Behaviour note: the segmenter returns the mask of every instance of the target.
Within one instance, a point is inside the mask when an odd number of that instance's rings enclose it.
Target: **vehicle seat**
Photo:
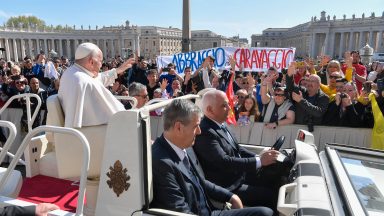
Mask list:
[[[40,160],[39,164],[40,170],[40,174],[58,178],[62,178],[66,179],[71,178],[76,178],[80,176],[80,172],[82,161],[82,147],[74,137],[63,134],[53,134],[48,136],[52,136],[53,144],[52,151],[44,155]],[[77,130],[83,133],[90,143],[90,165],[88,175],[90,177],[95,177],[99,176],[102,156],[102,153],[104,149],[104,145],[106,130],[106,125],[95,126],[83,127]],[[60,126],[64,126],[64,114],[62,110],[58,95],[52,95],[47,100],[47,108],[48,112],[47,117],[47,125]],[[71,161],[67,159],[71,157]]]

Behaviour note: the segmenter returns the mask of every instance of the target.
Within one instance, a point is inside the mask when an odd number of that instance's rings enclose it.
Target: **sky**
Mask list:
[[[324,0],[320,1],[296,0],[276,0],[272,1],[244,0],[190,0],[191,12],[191,30],[210,30],[216,33],[227,37],[238,36],[250,39],[252,34],[261,34],[264,29],[271,28],[289,28],[310,21],[313,16],[320,17],[320,11],[326,11],[332,17],[342,18],[344,14],[350,19],[354,13],[358,19],[364,13],[367,18],[374,12],[376,16],[382,16],[384,9],[384,0],[370,0],[366,1],[356,0]],[[91,0],[67,0],[63,1],[41,0],[26,1],[22,0],[0,0],[2,6],[0,10],[0,24],[5,23],[11,16],[28,15],[33,15],[45,21],[47,25],[75,25],[78,29],[82,24],[86,30],[90,24],[93,30],[96,26],[124,25],[127,19],[132,25],[145,26],[153,26],[182,28],[182,0]]]

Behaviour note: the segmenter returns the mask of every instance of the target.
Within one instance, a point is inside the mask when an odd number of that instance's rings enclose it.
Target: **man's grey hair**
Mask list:
[[[200,109],[197,105],[193,103],[189,100],[181,99],[175,99],[169,104],[168,104],[164,110],[163,115],[164,122],[163,125],[165,131],[166,131],[172,128],[176,122],[180,122],[184,125],[188,125],[192,120],[192,118],[196,115],[198,115],[200,119],[202,117],[202,113]]]
[[[140,95],[140,92],[144,90],[146,90],[146,86],[140,83],[134,82],[130,84],[128,88],[129,96],[136,96]]]

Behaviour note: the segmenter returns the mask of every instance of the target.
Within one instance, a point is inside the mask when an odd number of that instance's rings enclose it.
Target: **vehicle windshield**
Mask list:
[[[379,163],[370,161],[342,156],[341,160],[348,174],[350,180],[359,199],[361,203],[369,214],[370,215],[380,215],[384,213],[384,164]]]

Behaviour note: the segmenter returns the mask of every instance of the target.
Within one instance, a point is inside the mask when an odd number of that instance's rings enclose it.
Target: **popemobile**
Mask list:
[[[153,140],[162,133],[162,117],[150,116],[149,112],[165,106],[174,99],[150,101],[142,108],[118,112],[112,116],[107,125],[84,127],[77,129],[63,127],[65,118],[57,94],[47,99],[48,116],[46,125],[30,130],[21,143],[8,168],[1,168],[0,192],[1,196],[1,207],[9,205],[25,206],[44,201],[54,202],[61,205],[61,210],[52,211],[49,215],[96,215],[100,216],[111,215],[185,215],[185,214],[162,209],[153,209],[149,207],[153,197],[152,186],[152,174],[151,147]],[[384,152],[357,146],[353,146],[348,143],[339,144],[331,143],[319,143],[321,139],[315,138],[316,134],[332,133],[330,128],[317,128],[321,132],[310,133],[297,126],[288,126],[271,134],[261,130],[255,135],[251,128],[261,127],[257,122],[253,125],[232,127],[241,141],[248,141],[243,146],[252,151],[259,153],[273,147],[280,150],[279,161],[290,160],[294,165],[288,177],[288,183],[280,187],[277,209],[281,215],[356,215],[384,215]],[[9,137],[0,154],[0,160],[4,160],[7,152],[16,136],[16,129],[12,122],[0,121],[0,126],[9,128]],[[197,105],[206,90],[196,95],[181,96],[181,100],[194,99]],[[20,172],[14,169],[18,163],[26,163],[26,177],[24,181]],[[28,120],[32,123],[38,113],[32,113],[28,108]],[[28,102],[31,94],[15,96],[26,97]],[[19,160],[24,153],[25,160]],[[2,113],[9,102],[0,111]]]

